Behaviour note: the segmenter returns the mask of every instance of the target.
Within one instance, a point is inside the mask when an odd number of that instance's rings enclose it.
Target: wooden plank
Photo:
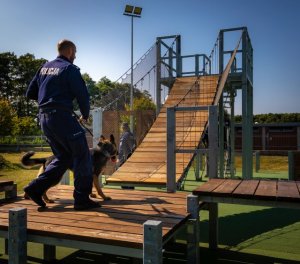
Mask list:
[[[156,204],[154,203],[171,205],[181,203],[185,205],[186,203],[186,193],[184,192],[169,193],[162,191],[147,191],[147,192],[140,190],[130,190],[116,189],[104,188],[104,192],[113,197],[116,195],[122,204],[122,200],[126,202],[133,201],[138,204]],[[68,196],[71,200],[73,196],[70,196],[70,192],[74,191],[72,186],[59,185],[61,186],[49,189],[49,194],[53,197],[62,197],[67,198]],[[115,203],[113,200],[105,202],[105,204]]]
[[[249,198],[253,197],[254,194],[256,190],[259,183],[259,180],[243,180],[238,187],[234,190],[233,195],[234,197],[239,198]]]
[[[12,203],[4,203],[0,208],[0,230],[7,230],[7,213],[9,209],[14,207],[27,208],[28,212],[28,234],[42,235],[88,242],[100,243],[137,248],[141,248],[142,238],[142,224],[148,219],[158,221],[162,221],[164,238],[169,236],[186,221],[189,214],[186,211],[186,193],[180,193],[172,194],[161,192],[127,191],[116,189],[106,189],[110,196],[114,194],[119,197],[110,201],[104,202],[102,207],[94,210],[82,211],[74,211],[72,194],[73,190],[73,186],[59,186],[48,191],[50,196],[55,195],[58,200],[55,204],[49,204],[49,208],[39,212],[32,201],[18,198]]]
[[[224,179],[210,179],[209,181],[200,186],[196,188],[193,192],[194,195],[206,195],[210,194],[217,188],[226,180]]]
[[[213,189],[212,195],[219,196],[231,196],[234,191],[239,185],[242,181],[240,180],[229,179],[225,179],[223,183],[220,185],[214,190]]]
[[[277,181],[271,180],[260,180],[260,181],[257,188],[255,193],[254,196],[255,199],[275,200],[276,200],[277,194]]]
[[[281,201],[296,202],[300,202],[300,195],[299,190],[297,186],[296,182],[292,181],[278,181],[277,194],[277,200]]]
[[[172,227],[172,226],[180,221],[181,217],[169,217],[165,215],[163,216],[152,216],[144,214],[143,215],[134,213],[114,212],[110,212],[108,215],[107,212],[97,211],[74,212],[71,204],[63,204],[59,205],[55,204],[55,207],[49,207],[52,209],[43,211],[43,216],[48,218],[49,222],[51,222],[51,217],[56,218],[65,219],[69,219],[78,220],[78,218],[82,218],[84,222],[91,221],[95,222],[97,218],[100,219],[96,222],[108,222],[117,224],[128,225],[133,225],[136,223],[143,224],[146,220],[150,219],[155,220],[163,220],[166,226]],[[37,210],[36,206],[32,203],[27,204],[23,204],[17,203],[22,208],[27,208],[30,214],[41,214]],[[6,206],[0,209],[2,213],[3,211],[7,216],[7,210],[14,208],[16,206]]]

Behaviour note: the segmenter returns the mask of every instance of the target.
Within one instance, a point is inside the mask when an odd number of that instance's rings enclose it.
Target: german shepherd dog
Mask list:
[[[116,162],[117,149],[114,137],[113,135],[110,135],[110,141],[106,140],[102,135],[96,148],[91,148],[90,151],[93,167],[93,182],[98,194],[105,200],[111,200],[111,198],[105,195],[100,187],[98,177],[103,170],[109,160]],[[21,163],[25,166],[33,166],[38,164],[42,164],[38,172],[37,177],[44,172],[47,166],[54,160],[55,156],[51,156],[46,158],[31,158],[36,152],[30,151],[23,155],[21,159]],[[47,197],[46,191],[43,195],[43,198],[46,203],[52,203],[55,202]],[[59,181],[55,183],[52,187],[59,183],[63,176],[62,174]],[[26,199],[30,199],[28,195],[27,196],[25,192],[24,197]],[[96,198],[96,194],[91,194],[91,197]]]

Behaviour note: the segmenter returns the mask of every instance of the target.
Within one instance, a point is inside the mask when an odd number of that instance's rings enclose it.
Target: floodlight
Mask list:
[[[140,16],[142,11],[142,8],[140,7],[134,7],[134,12],[132,12],[136,15]]]
[[[126,4],[125,9],[123,14],[127,16],[136,17],[141,17],[142,8],[140,7],[133,6],[129,5],[127,5]]]
[[[134,7],[135,6],[127,5],[126,5],[124,13],[131,14],[132,14]]]

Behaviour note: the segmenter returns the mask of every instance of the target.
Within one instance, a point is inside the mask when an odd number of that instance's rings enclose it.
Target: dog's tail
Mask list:
[[[35,153],[34,151],[30,151],[26,153],[22,156],[21,161],[21,163],[26,166],[33,166],[39,164],[43,164],[44,166],[47,160],[46,158],[31,158]]]

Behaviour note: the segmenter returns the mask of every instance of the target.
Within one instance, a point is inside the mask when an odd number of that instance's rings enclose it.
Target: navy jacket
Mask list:
[[[71,63],[68,59],[63,56],[58,56],[55,60],[45,63],[38,71],[27,89],[26,96],[31,99],[37,100],[40,109],[47,108],[55,108],[55,107],[73,111],[73,100],[76,99],[78,103],[83,118],[88,119],[90,107],[89,102],[89,95],[84,81],[81,76],[79,68]]]

